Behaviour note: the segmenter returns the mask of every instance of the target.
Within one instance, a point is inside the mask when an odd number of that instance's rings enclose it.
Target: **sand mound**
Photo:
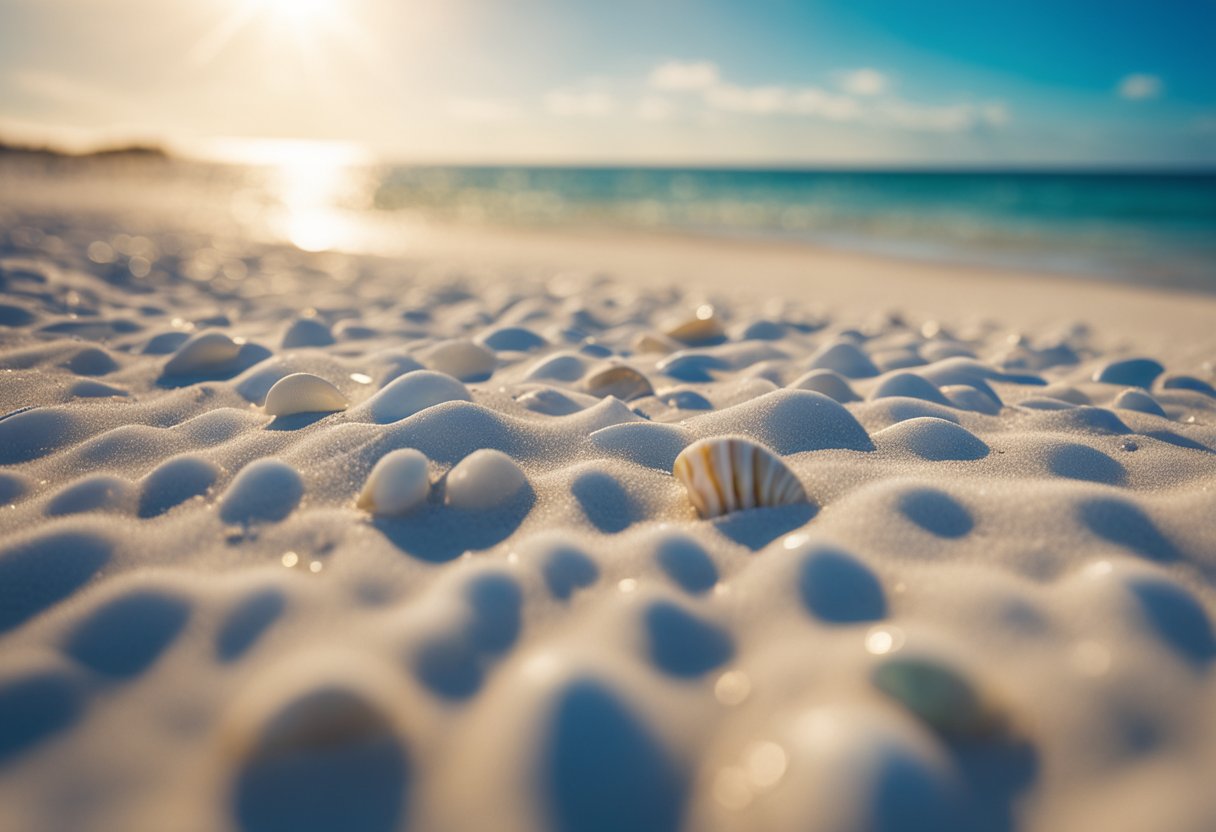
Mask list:
[[[358,260],[177,235],[146,238],[162,255],[145,276],[87,260],[88,244],[109,234],[57,224],[54,247],[0,238],[0,728],[0,828],[165,829],[183,817],[199,829],[670,829],[1108,829],[1122,806],[1169,803],[1180,830],[1213,818],[1216,573],[1216,401],[1211,365],[1107,350],[1099,328],[1029,335],[973,318],[918,324],[892,313],[854,322],[796,303],[702,298],[575,275],[459,277],[437,265]],[[672,465],[694,442],[740,435],[771,449],[807,499],[700,519]],[[739,505],[767,468],[730,471],[708,456],[716,504]],[[194,258],[239,257],[243,279],[194,280]]]

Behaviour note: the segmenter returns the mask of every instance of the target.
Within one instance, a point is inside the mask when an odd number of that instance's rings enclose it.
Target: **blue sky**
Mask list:
[[[517,161],[878,165],[923,164],[1216,164],[1216,1],[1146,0],[981,2],[957,0],[767,0],[648,0],[446,0],[0,0],[0,135],[81,143],[132,138],[164,141],[190,149],[238,146],[233,140],[265,138],[353,142],[379,155],[409,160],[473,162]]]

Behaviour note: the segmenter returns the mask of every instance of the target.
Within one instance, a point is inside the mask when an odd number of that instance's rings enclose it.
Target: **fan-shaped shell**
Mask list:
[[[768,449],[748,439],[740,437],[716,437],[701,440],[685,448],[675,460],[673,474],[685,487],[694,505],[702,517],[711,518],[754,507],[771,507],[807,502],[807,495],[799,479],[779,457]]]

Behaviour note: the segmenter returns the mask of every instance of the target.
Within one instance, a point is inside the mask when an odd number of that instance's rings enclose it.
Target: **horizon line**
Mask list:
[[[353,150],[346,163],[353,167],[393,167],[414,168],[596,170],[615,171],[638,170],[704,172],[719,171],[791,173],[825,173],[1054,174],[1181,175],[1216,176],[1216,159],[1209,162],[1177,161],[1115,161],[1081,162],[1062,159],[1038,161],[989,161],[889,160],[861,161],[777,159],[771,160],[739,159],[700,160],[692,162],[663,159],[635,160],[609,159],[447,159],[416,157],[412,158],[370,151],[357,142],[328,140],[247,138],[250,147],[274,145]],[[46,154],[77,160],[137,153],[159,155],[178,161],[240,166],[275,166],[264,154],[255,161],[209,152],[201,147],[157,140],[101,141],[88,147],[71,149],[65,143],[12,141],[0,134],[0,153]]]

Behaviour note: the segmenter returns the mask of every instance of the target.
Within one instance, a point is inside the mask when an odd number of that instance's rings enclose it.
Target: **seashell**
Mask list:
[[[806,493],[799,479],[777,455],[763,446],[743,437],[716,437],[701,440],[685,448],[676,458],[672,473],[684,485],[694,505],[703,518],[711,518],[754,507],[772,507],[808,502]]]
[[[684,348],[684,344],[663,334],[646,332],[636,336],[631,345],[635,353],[645,353],[668,354]]]
[[[979,690],[964,674],[950,662],[928,655],[896,655],[891,656],[874,668],[871,678],[875,687],[901,704],[935,730],[945,735],[960,736],[974,736],[992,732],[998,725],[998,721]]]
[[[201,372],[224,366],[235,359],[241,351],[241,345],[224,333],[217,331],[204,331],[187,340],[167,362],[163,371],[168,375],[178,375]]]
[[[497,508],[509,502],[527,486],[526,476],[515,461],[503,452],[492,449],[481,449],[464,458],[449,472],[446,482],[445,502],[449,507],[465,510],[484,510]]]
[[[315,375],[308,373],[293,373],[282,378],[271,387],[267,394],[264,407],[267,414],[280,417],[304,413],[325,413],[345,410],[349,403],[343,394],[331,383]]]
[[[637,370],[625,365],[612,365],[594,374],[586,380],[586,388],[589,393],[598,397],[614,396],[623,401],[653,395],[655,391],[649,380]]]
[[[690,346],[704,346],[719,343],[725,340],[726,333],[712,306],[705,304],[697,309],[694,317],[671,328],[665,332],[668,337]]]
[[[395,450],[382,457],[373,468],[357,501],[357,507],[375,515],[388,516],[400,515],[408,512],[425,502],[430,488],[427,456],[418,450],[408,448]]]
[[[380,424],[386,424],[404,419],[430,407],[452,401],[472,401],[469,392],[465,385],[445,374],[427,370],[414,370],[400,376],[385,386],[366,402],[366,410],[373,420]]]

